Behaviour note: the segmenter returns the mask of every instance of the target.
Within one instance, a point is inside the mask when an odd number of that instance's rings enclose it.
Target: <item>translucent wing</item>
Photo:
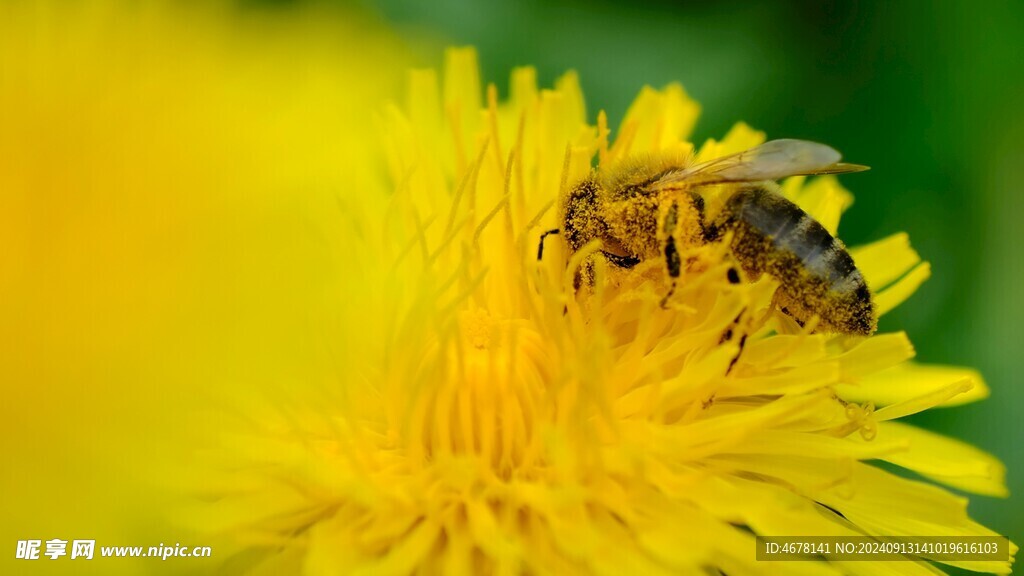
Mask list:
[[[791,139],[780,139],[770,141],[748,150],[692,166],[663,176],[654,186],[658,188],[669,188],[681,184],[704,184],[776,180],[795,175],[839,174],[867,170],[867,166],[839,162],[841,155],[831,147],[813,142]]]

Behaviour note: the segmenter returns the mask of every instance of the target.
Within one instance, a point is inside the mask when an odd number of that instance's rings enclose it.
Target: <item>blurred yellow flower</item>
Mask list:
[[[335,300],[332,231],[338,225],[340,191],[365,190],[368,198],[384,197],[379,156],[371,153],[373,120],[365,113],[398,87],[407,64],[392,39],[369,20],[340,9],[246,10],[223,3],[136,2],[131,0],[0,1],[0,376],[4,397],[0,413],[4,473],[0,485],[5,501],[2,540],[11,552],[0,557],[0,573],[140,573],[154,568],[146,559],[27,565],[14,558],[14,541],[25,539],[96,539],[98,545],[204,544],[196,535],[165,525],[170,496],[154,488],[153,479],[193,483],[198,472],[180,461],[212,433],[192,412],[209,407],[210,398],[243,398],[288,378],[311,380],[318,373],[307,340],[311,319],[328,315]],[[175,569],[195,574],[214,561],[192,560]]]
[[[535,259],[540,231],[557,226],[556,199],[598,159],[602,164],[633,154],[694,148],[686,141],[700,110],[679,85],[641,91],[612,143],[604,114],[589,126],[578,78],[569,72],[550,90],[538,89],[532,67],[513,70],[506,102],[489,85],[483,98],[474,50],[449,50],[442,79],[432,69],[411,72],[405,106],[388,106],[379,116],[391,185],[386,207],[354,189],[343,198],[360,219],[346,222],[343,261],[349,275],[337,294],[344,302],[332,340],[337,379],[281,391],[266,408],[249,407],[250,428],[225,450],[232,458],[208,516],[250,551],[236,561],[263,573],[350,574],[614,574],[705,573],[927,574],[935,568],[920,562],[842,562],[760,563],[754,560],[754,535],[993,535],[966,515],[966,500],[941,487],[1005,497],[1004,468],[996,459],[968,445],[897,421],[906,414],[983,399],[989,391],[972,370],[913,363],[914,350],[903,332],[866,338],[808,333],[770,308],[775,285],[770,279],[735,286],[726,280],[731,256],[719,245],[704,246],[698,256],[711,264],[681,281],[670,311],[658,307],[664,286],[653,265],[626,272],[599,267],[593,294],[576,293],[573,274],[586,254],[567,255],[559,242],[550,242],[542,263]],[[930,273],[902,233],[852,250],[883,315],[908,298]],[[833,232],[853,197],[832,177],[787,179],[782,192]],[[725,138],[698,147],[703,160],[758,145],[765,135],[739,123]],[[741,338],[721,339],[745,306],[772,316],[763,326],[745,321],[734,327],[747,343],[733,370]],[[949,562],[970,570],[1008,574],[1011,562]],[[910,480],[871,463],[888,462],[932,481]]]

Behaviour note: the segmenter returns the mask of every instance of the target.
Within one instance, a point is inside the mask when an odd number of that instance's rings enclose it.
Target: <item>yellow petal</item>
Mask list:
[[[840,382],[854,382],[864,377],[899,364],[913,357],[915,352],[912,345],[904,332],[888,334],[880,334],[864,340],[856,346],[838,357],[841,373]]]
[[[631,155],[661,151],[683,141],[690,133],[700,113],[700,105],[691,99],[681,85],[673,83],[660,91],[645,86],[628,110],[620,128],[619,135],[612,149],[613,159],[620,159]]]
[[[741,359],[744,365],[753,366],[759,369],[764,369],[805,365],[822,360],[826,354],[827,336],[819,334],[813,335],[777,335],[773,337],[761,339],[747,344]]]
[[[875,294],[876,313],[881,316],[887,313],[909,298],[930,276],[931,271],[929,262],[923,262],[897,281],[879,293]]]
[[[730,130],[722,140],[709,139],[702,145],[696,159],[698,163],[748,150],[763,143],[766,139],[765,133],[752,128],[744,122],[737,122]]]
[[[510,84],[509,105],[517,114],[522,112],[535,104],[538,97],[538,89],[536,68],[531,66],[515,67],[510,74]]]
[[[728,477],[713,477],[690,488],[689,495],[695,503],[726,522],[746,525],[757,534],[765,536],[804,535],[833,536],[860,536],[864,533],[854,529],[853,525],[816,503],[793,491],[782,486],[732,476]],[[764,562],[780,574],[795,574],[797,567],[813,571],[809,573],[833,574],[838,570],[844,574],[863,574],[873,576],[881,574],[904,575],[929,575],[937,573],[925,562],[837,562],[829,564],[814,562]]]
[[[897,403],[934,392],[955,382],[966,381],[972,385],[971,389],[950,398],[937,406],[953,406],[976,401],[988,397],[989,389],[979,373],[974,369],[936,365],[930,365],[907,362],[860,378],[856,383],[843,383],[836,386],[837,393],[846,400],[859,403],[872,402],[878,407]]]
[[[875,441],[898,442],[910,444],[908,450],[885,455],[881,458],[941,483],[966,491],[993,496],[1007,497],[1008,493],[1005,483],[1005,466],[996,458],[975,447],[955,439],[943,436],[912,426],[897,422],[883,422],[878,425],[878,436]]]
[[[409,72],[408,93],[406,101],[406,109],[410,122],[414,127],[423,144],[429,145],[434,142],[440,137],[443,118],[437,74],[433,69],[422,69]]]
[[[970,391],[974,386],[969,380],[961,380],[915,397],[895,403],[875,411],[875,417],[878,421],[891,420],[907,416],[942,404],[961,394]]]
[[[849,251],[872,291],[876,293],[907,273],[921,261],[920,257],[910,244],[909,237],[906,233],[901,232],[869,244],[853,248]]]
[[[729,451],[734,453],[787,455],[824,458],[847,457],[862,460],[881,458],[885,459],[894,458],[906,452],[911,445],[909,440],[894,436],[881,439],[877,438],[869,443],[859,439],[860,435],[852,435],[846,438],[839,438],[827,435],[777,430],[761,431],[755,436],[745,439],[742,444]]]
[[[833,384],[839,379],[841,372],[841,366],[840,362],[831,361],[804,365],[784,370],[774,371],[761,375],[731,379],[719,386],[717,394],[723,397],[758,394],[801,394]]]
[[[922,263],[920,257],[910,245],[908,237],[905,233],[898,233],[873,243],[850,250],[851,255],[864,276],[866,281],[874,296],[876,311],[879,316],[886,314],[910,297],[930,275],[930,265],[926,262]]]
[[[443,92],[444,112],[450,123],[459,160],[458,168],[461,174],[469,159],[468,152],[472,146],[479,126],[482,95],[476,51],[473,47],[452,48],[446,49],[443,82]]]

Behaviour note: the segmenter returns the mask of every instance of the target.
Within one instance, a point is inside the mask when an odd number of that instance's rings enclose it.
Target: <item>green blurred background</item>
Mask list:
[[[1023,2],[844,2],[830,3],[765,1],[716,3],[498,0],[480,4],[466,0],[382,0],[363,3],[400,31],[428,65],[438,65],[443,45],[470,44],[479,47],[485,81],[495,82],[504,95],[512,66],[536,65],[542,85],[549,85],[568,68],[578,70],[592,121],[603,108],[615,127],[641,86],[680,81],[705,110],[696,132],[697,141],[722,135],[738,119],[777,137],[799,137],[828,143],[841,150],[849,161],[871,165],[872,171],[843,179],[857,197],[839,232],[852,246],[905,229],[922,255],[933,263],[933,275],[916,296],[883,320],[882,330],[907,329],[923,362],[978,366],[993,390],[991,400],[964,407],[931,411],[916,418],[916,423],[966,440],[998,455],[1009,467],[1010,500],[973,497],[969,509],[978,520],[1024,544],[1024,510],[1018,500],[1024,489],[1024,414],[1024,388],[1015,376],[1024,319],[1017,291],[1024,283],[1019,246],[1024,234],[1019,220],[1024,211],[1015,170],[1023,163],[1024,114]]]

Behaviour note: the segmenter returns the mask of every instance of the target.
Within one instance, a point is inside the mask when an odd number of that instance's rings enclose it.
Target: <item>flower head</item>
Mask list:
[[[245,482],[244,498],[224,497],[220,505],[235,507],[227,527],[247,545],[262,550],[266,569],[301,565],[307,574],[726,573],[926,573],[927,566],[916,562],[764,564],[754,560],[754,535],[992,535],[966,515],[966,500],[944,489],[1005,496],[1002,464],[974,447],[897,421],[914,412],[977,400],[988,395],[982,379],[972,370],[913,363],[914,349],[903,332],[861,337],[816,333],[774,310],[775,280],[730,283],[732,257],[723,242],[700,245],[681,256],[688,261],[668,306],[660,306],[667,284],[658,261],[619,271],[593,258],[593,284],[580,290],[576,274],[599,245],[572,253],[554,236],[538,262],[537,243],[542,231],[558,227],[559,197],[592,169],[639,155],[690,155],[705,161],[763,143],[765,134],[739,123],[722,139],[697,146],[687,140],[701,108],[677,85],[641,92],[612,140],[604,113],[590,126],[577,77],[569,72],[551,90],[539,90],[531,67],[513,71],[509,98],[502,102],[491,85],[482,99],[474,52],[468,49],[449,50],[443,79],[430,69],[411,73],[406,105],[388,107],[379,118],[391,191],[385,199],[352,192],[341,199],[349,219],[344,247],[348,277],[334,345],[339,377],[327,385],[291,392],[288,407],[277,406],[243,445],[261,464],[234,470]],[[903,233],[851,250],[883,315],[908,298],[930,273]],[[833,176],[785,180],[781,191],[833,233],[852,198]],[[1006,574],[1010,562],[959,562],[965,568]],[[886,462],[927,479],[910,479],[873,463]]]

